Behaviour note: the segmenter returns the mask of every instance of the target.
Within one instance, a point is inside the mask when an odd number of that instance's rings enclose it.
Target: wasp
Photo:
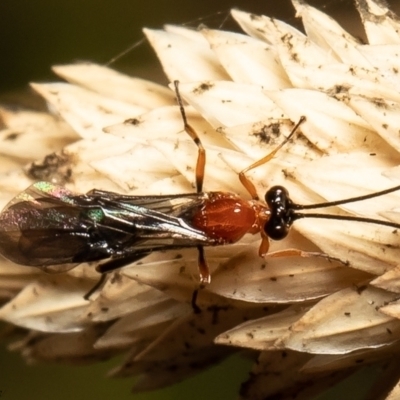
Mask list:
[[[187,194],[148,196],[132,196],[94,189],[85,194],[76,194],[63,187],[47,182],[37,182],[15,197],[0,214],[0,253],[6,258],[18,264],[37,267],[45,271],[65,271],[81,263],[99,261],[97,271],[104,274],[132,263],[156,251],[186,248],[197,248],[200,288],[211,282],[211,277],[204,252],[204,247],[225,245],[237,242],[247,233],[261,235],[259,254],[262,258],[268,254],[270,240],[282,240],[287,236],[293,223],[300,218],[318,218],[355,221],[382,225],[399,229],[400,224],[375,219],[338,215],[301,212],[305,210],[322,208],[369,199],[400,190],[400,185],[376,193],[330,202],[307,205],[296,204],[291,199],[287,189],[282,186],[271,187],[266,193],[263,201],[259,199],[254,185],[246,176],[247,172],[267,162],[294,136],[305,117],[301,118],[286,139],[270,153],[239,173],[239,179],[251,196],[250,200],[243,199],[237,194],[219,191],[206,193],[202,190],[206,160],[206,152],[197,134],[187,120],[177,81],[175,81],[175,90],[185,130],[197,146],[198,154],[195,172],[196,178],[196,192]],[[279,256],[303,255],[303,251],[290,249],[279,251]],[[191,303],[196,311],[196,290]],[[95,290],[91,290],[87,297]]]

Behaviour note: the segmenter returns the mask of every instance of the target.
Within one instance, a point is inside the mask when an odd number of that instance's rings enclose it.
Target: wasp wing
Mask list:
[[[125,196],[110,192],[92,191],[85,195],[77,195],[62,187],[46,182],[39,182],[32,185],[10,202],[0,215],[0,251],[5,257],[19,264],[40,267],[47,270],[65,271],[79,263],[110,258],[123,258],[138,259],[153,251],[214,244],[206,235],[190,226],[191,217],[202,207],[206,194],[195,194],[164,196]]]
[[[125,254],[141,253],[145,250],[152,251],[164,250],[172,248],[193,247],[199,245],[210,245],[215,244],[213,239],[209,238],[206,234],[192,227],[191,223],[193,216],[202,208],[207,195],[202,193],[185,194],[166,196],[124,196],[107,192],[99,192],[95,194],[86,195],[85,199],[81,198],[86,204],[82,204],[82,207],[88,207],[87,203],[91,204],[93,215],[97,214],[96,226],[101,230],[102,235],[117,247],[122,247]]]
[[[46,182],[37,182],[15,197],[4,209],[0,215],[0,253],[7,258],[16,263],[31,266],[44,267],[55,264],[66,264],[58,267],[57,271],[67,270],[78,264],[73,261],[75,255],[84,251],[87,245],[87,226],[81,223],[79,207],[78,209],[72,199],[73,194],[66,189]]]

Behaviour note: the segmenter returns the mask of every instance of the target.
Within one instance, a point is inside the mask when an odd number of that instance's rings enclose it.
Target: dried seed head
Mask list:
[[[207,260],[212,273],[212,283],[198,294],[199,315],[188,305],[197,282],[197,253],[191,249],[156,252],[110,275],[104,286],[87,301],[83,297],[99,278],[93,264],[84,264],[56,276],[6,261],[0,262],[1,319],[26,330],[26,337],[13,345],[29,361],[46,360],[78,363],[126,352],[129,357],[110,374],[114,376],[141,375],[135,390],[147,390],[173,384],[245,347],[261,352],[249,380],[242,388],[241,399],[263,399],[271,396],[308,398],[347,376],[349,369],[384,360],[396,367],[398,358],[400,270],[398,266],[400,239],[398,230],[372,224],[305,219],[297,221],[286,241],[272,243],[270,252],[293,248],[328,254],[331,258],[312,257],[258,258],[259,237],[249,235],[234,245],[206,248]],[[267,188],[278,184],[287,187],[295,203],[306,204],[364,195],[398,185],[400,92],[399,21],[381,2],[359,1],[358,6],[370,44],[361,44],[328,16],[302,2],[292,0],[298,15],[303,19],[306,35],[279,20],[235,10],[231,13],[247,35],[208,29],[195,31],[169,26],[163,31],[143,30],[160,60],[169,81],[179,80],[188,120],[208,151],[204,191],[227,191],[247,196],[236,174],[278,147],[301,116],[307,116],[299,135],[282,148],[272,160],[247,174],[262,199]],[[45,179],[81,194],[95,188],[131,195],[155,195],[193,192],[196,147],[186,136],[173,90],[91,63],[53,67],[55,72],[68,82],[31,85],[49,104],[51,114],[0,110],[2,126],[0,133],[1,160],[0,207],[37,179]],[[332,208],[329,213],[389,220],[399,224],[399,193],[392,193],[382,197]],[[388,399],[398,398],[394,388]],[[23,148],[24,158],[14,161]]]

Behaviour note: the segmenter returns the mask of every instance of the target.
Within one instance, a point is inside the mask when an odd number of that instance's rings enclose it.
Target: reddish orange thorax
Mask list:
[[[221,243],[233,243],[241,239],[247,233],[256,233],[260,231],[259,220],[260,205],[252,201],[245,201],[235,194],[220,192],[210,192],[202,207],[193,217],[192,223],[194,227],[206,233],[208,236],[217,240]]]

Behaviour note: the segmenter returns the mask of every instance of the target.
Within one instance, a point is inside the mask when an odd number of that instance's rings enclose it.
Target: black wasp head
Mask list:
[[[282,240],[288,235],[290,228],[295,218],[293,204],[289,196],[287,189],[281,186],[273,186],[265,193],[265,200],[270,210],[270,217],[264,226],[264,231],[272,240]]]

